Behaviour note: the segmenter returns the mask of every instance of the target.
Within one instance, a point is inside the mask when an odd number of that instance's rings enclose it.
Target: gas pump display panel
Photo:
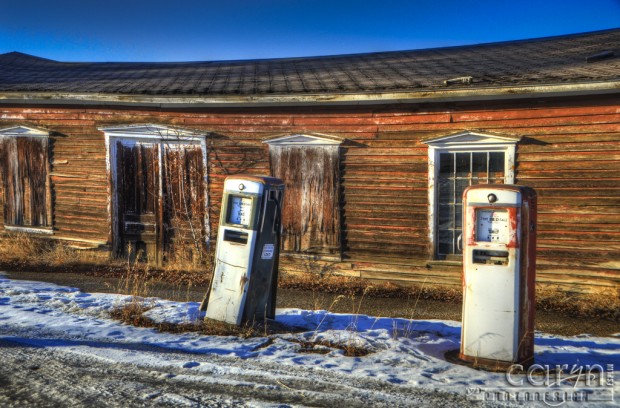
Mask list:
[[[253,205],[253,199],[249,197],[240,196],[236,195],[231,195],[229,198],[228,215],[227,213],[226,223],[236,225],[247,227],[250,225]]]
[[[488,209],[476,209],[476,235],[475,240],[478,242],[487,242],[499,244],[507,244],[509,240],[509,228],[508,213],[506,210]]]

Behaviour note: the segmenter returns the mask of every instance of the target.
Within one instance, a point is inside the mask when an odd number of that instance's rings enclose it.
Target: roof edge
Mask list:
[[[245,95],[223,96],[189,96],[179,95],[161,96],[118,94],[54,93],[50,92],[0,92],[0,104],[53,105],[112,105],[135,106],[153,106],[163,108],[202,107],[298,106],[315,105],[365,105],[395,103],[425,103],[459,101],[473,101],[546,97],[595,95],[616,93],[620,92],[620,80],[613,81],[566,84],[534,85],[509,87],[469,88],[398,92],[329,94]]]

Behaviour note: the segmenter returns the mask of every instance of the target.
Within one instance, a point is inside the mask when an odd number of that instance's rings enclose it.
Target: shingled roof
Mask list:
[[[99,95],[177,96],[189,100],[194,97],[247,97],[306,95],[369,95],[385,93],[396,94],[410,92],[440,92],[449,89],[454,90],[536,86],[566,84],[581,84],[620,81],[620,28],[605,31],[537,39],[442,48],[320,57],[231,61],[162,63],[124,62],[86,62],[74,63],[54,61],[16,52],[0,54],[0,99],[7,99],[11,95],[54,93],[58,94]]]

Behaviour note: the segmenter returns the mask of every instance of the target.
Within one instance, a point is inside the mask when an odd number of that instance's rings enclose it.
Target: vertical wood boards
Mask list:
[[[143,252],[142,256],[160,266],[167,254],[179,250],[189,252],[186,257],[204,249],[206,228],[204,224],[205,206],[205,195],[203,155],[201,145],[196,145],[155,141],[147,142],[128,139],[116,141],[116,159],[114,163],[117,175],[116,192],[118,232],[118,242],[116,246],[126,255],[139,256],[139,251]]]
[[[4,209],[3,218],[5,225],[24,227],[48,227],[49,223],[47,203],[48,203],[47,183],[48,171],[48,139],[28,137],[1,137],[0,142],[0,172],[2,179],[2,188]]]
[[[282,250],[306,253],[321,253],[340,254],[341,247],[340,238],[340,201],[339,187],[340,163],[338,146],[271,146],[270,151],[272,175],[284,181],[286,190],[282,211],[283,230],[282,235]]]

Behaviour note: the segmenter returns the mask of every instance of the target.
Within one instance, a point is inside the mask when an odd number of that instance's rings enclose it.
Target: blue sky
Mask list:
[[[550,36],[620,27],[620,0],[493,0],[456,1],[396,0],[218,0],[0,0],[0,53],[17,51],[63,61],[179,61],[272,58],[339,54],[425,48]]]

